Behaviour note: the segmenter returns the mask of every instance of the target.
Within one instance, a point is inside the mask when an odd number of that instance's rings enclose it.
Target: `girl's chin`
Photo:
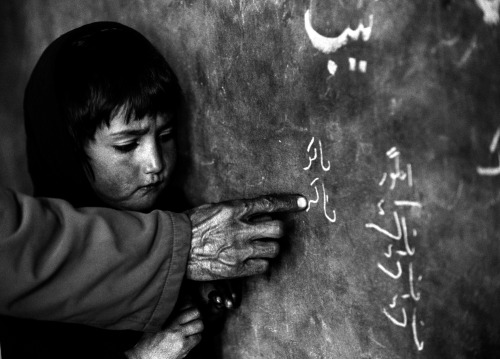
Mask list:
[[[159,197],[159,194],[151,194],[138,198],[134,198],[118,203],[112,204],[114,203],[109,203],[112,207],[124,210],[132,211],[145,212],[153,210],[156,203]]]

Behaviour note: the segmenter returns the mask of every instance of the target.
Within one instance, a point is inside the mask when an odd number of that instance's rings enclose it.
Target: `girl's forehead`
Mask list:
[[[105,125],[99,128],[96,132],[97,137],[103,136],[108,137],[116,137],[128,135],[142,135],[151,132],[161,131],[162,130],[171,127],[173,123],[172,117],[165,114],[160,114],[152,116],[148,116],[138,119],[133,117],[128,120],[123,112],[120,112],[112,118],[109,124],[109,126]]]

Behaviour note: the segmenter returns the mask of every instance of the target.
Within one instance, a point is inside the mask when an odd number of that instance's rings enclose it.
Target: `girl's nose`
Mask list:
[[[161,172],[163,169],[163,161],[161,149],[159,147],[156,143],[152,143],[147,145],[145,157],[145,174],[153,174]]]

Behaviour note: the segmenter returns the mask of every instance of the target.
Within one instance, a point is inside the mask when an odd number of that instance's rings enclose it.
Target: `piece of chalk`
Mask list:
[[[307,205],[307,200],[303,197],[299,197],[297,201],[297,204],[299,208],[305,208]]]

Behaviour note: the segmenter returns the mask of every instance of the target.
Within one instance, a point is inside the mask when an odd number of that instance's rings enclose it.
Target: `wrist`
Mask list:
[[[124,353],[126,358],[129,359],[141,359],[140,355],[133,349],[130,350]]]

